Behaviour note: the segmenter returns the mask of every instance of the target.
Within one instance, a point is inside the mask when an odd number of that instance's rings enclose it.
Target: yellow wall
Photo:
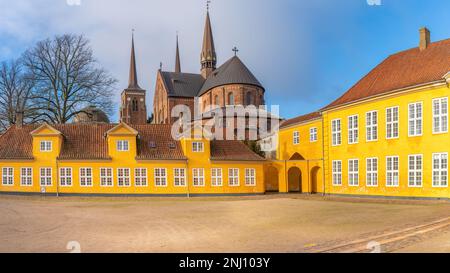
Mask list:
[[[46,193],[77,194],[187,194],[257,194],[265,192],[263,162],[211,162],[209,141],[202,139],[205,145],[205,151],[201,153],[193,153],[191,146],[192,140],[182,139],[183,150],[188,160],[170,161],[136,161],[136,138],[135,133],[124,127],[113,130],[108,136],[108,147],[111,160],[95,161],[69,161],[57,160],[60,150],[61,136],[50,132],[45,128],[33,136],[33,148],[34,160],[26,161],[0,161],[0,192],[41,192],[39,169],[43,167],[52,168],[52,186],[45,187]],[[93,174],[93,185],[89,187],[81,187],[79,179],[80,168],[92,168]],[[20,186],[20,171],[22,167],[33,167],[33,186]],[[113,187],[104,187],[100,185],[100,168],[113,168]],[[130,168],[130,187],[118,187],[117,168]],[[66,167],[72,168],[72,186],[64,187],[59,184],[59,170]],[[155,186],[154,173],[155,168],[167,168],[167,186],[159,187]],[[205,187],[193,187],[192,168],[204,168]],[[139,187],[135,185],[135,168],[147,168],[147,186]],[[14,167],[14,185],[10,186],[2,185],[1,180],[3,173],[3,167]],[[186,169],[187,186],[174,186],[174,168]],[[223,186],[213,187],[211,183],[211,168],[222,168]],[[228,181],[228,168],[239,168],[239,186],[229,186]],[[254,168],[256,172],[256,186],[247,186],[245,182],[245,168]],[[53,152],[45,153],[39,151],[39,144],[41,140],[53,140]],[[128,152],[117,152],[116,147],[117,140],[129,140],[130,148]]]
[[[438,87],[430,87],[422,90],[418,90],[377,99],[331,111],[325,112],[324,117],[327,133],[325,137],[326,144],[326,170],[327,192],[337,194],[371,195],[392,196],[427,197],[450,197],[449,187],[437,188],[432,186],[432,153],[450,153],[450,140],[449,133],[439,134],[433,134],[432,127],[432,99],[450,96],[450,90],[448,86],[442,85]],[[423,136],[413,137],[408,137],[408,103],[423,102]],[[423,154],[423,187],[418,188],[408,187],[408,155]],[[386,156],[399,156],[400,162],[400,180],[399,187],[386,187]],[[399,122],[400,127],[398,139],[386,139],[386,108],[399,106]],[[366,142],[365,114],[370,111],[378,111],[378,141]],[[366,158],[378,157],[378,187],[366,187]],[[359,144],[348,144],[348,126],[347,118],[352,115],[359,115]],[[359,159],[360,168],[359,173],[360,186],[354,187],[348,186],[348,159]],[[331,165],[333,160],[342,160],[343,166],[343,186],[333,186],[331,179]],[[338,118],[342,119],[342,145],[334,147],[331,144],[331,121]]]

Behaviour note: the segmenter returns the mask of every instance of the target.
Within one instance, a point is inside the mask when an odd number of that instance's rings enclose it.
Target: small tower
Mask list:
[[[202,76],[206,79],[216,68],[217,60],[217,55],[216,55],[211,25],[209,13],[209,7],[208,5],[205,27],[204,32],[202,52],[201,53],[201,72]]]
[[[146,95],[146,91],[139,86],[138,83],[135,54],[134,41],[134,35],[133,33],[132,38],[131,58],[130,62],[129,83],[128,88],[123,91],[121,95],[120,121],[129,124],[141,125],[147,123]]]

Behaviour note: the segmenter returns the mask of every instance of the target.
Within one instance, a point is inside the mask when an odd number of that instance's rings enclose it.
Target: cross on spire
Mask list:
[[[207,0],[207,10],[208,12],[210,7],[211,1],[212,0]]]
[[[231,50],[234,52],[235,56],[237,56],[237,54],[239,51],[237,47],[236,46]]]

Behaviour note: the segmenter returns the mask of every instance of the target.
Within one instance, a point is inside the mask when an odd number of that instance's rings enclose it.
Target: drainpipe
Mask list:
[[[56,197],[59,197],[59,168],[58,159],[56,159]]]
[[[188,160],[185,161],[186,173],[186,182],[185,180],[187,187],[187,198],[190,198],[190,187],[189,176],[190,178],[189,173],[189,165]]]
[[[326,190],[325,165],[325,140],[324,142],[325,130],[324,117],[322,113],[322,154],[323,152],[322,161],[322,171],[323,189],[323,197],[327,196],[326,195]]]

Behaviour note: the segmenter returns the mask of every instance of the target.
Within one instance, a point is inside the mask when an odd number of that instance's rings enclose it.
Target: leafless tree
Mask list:
[[[20,112],[22,113],[25,121],[31,122],[35,121],[34,111],[32,110],[30,98],[33,96],[33,82],[32,78],[27,76],[19,59],[14,61],[4,62],[0,66],[0,131],[6,130],[9,127],[17,122],[16,118],[17,118],[16,114]]]
[[[115,85],[117,81],[104,69],[100,67],[94,56],[88,40],[81,35],[66,34],[52,39],[47,39],[39,42],[32,48],[24,53],[23,58],[24,66],[28,68],[29,74],[33,80],[35,90],[32,97],[33,104],[33,108],[39,111],[38,118],[54,123],[67,123],[86,106],[94,105],[102,109],[107,113],[111,114],[113,109],[112,96]]]

